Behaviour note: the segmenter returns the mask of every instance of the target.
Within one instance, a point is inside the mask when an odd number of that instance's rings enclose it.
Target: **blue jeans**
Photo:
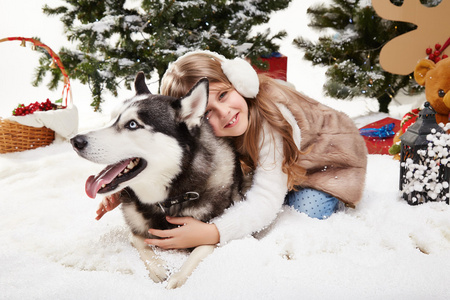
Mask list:
[[[332,213],[336,211],[339,203],[338,199],[324,192],[313,189],[308,188],[304,188],[297,191],[290,191],[286,196],[284,203],[294,208],[300,212],[304,213],[313,218],[322,219],[328,218]]]

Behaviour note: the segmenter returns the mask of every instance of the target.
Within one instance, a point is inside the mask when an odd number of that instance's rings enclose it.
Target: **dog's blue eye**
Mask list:
[[[134,120],[132,120],[128,122],[125,126],[127,128],[132,130],[137,129],[139,128],[139,124]]]

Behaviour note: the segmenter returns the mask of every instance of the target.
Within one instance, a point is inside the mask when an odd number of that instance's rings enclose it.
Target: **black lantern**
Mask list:
[[[445,134],[445,130],[436,123],[435,112],[428,102],[425,102],[424,109],[420,111],[416,122],[408,128],[404,134],[400,137],[401,143],[400,191],[401,191],[405,200],[411,205],[415,205],[430,201],[445,201],[449,205],[449,169],[447,166],[447,154],[448,148],[446,144],[440,147],[441,150],[445,146],[445,155],[442,157],[442,152],[436,153],[432,148],[434,145],[431,137],[438,137]]]

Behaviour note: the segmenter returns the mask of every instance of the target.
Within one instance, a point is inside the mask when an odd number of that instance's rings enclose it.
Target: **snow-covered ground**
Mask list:
[[[56,142],[50,146],[20,153],[0,154],[0,299],[7,299],[275,299],[448,299],[450,292],[450,207],[442,202],[411,207],[398,197],[399,164],[388,156],[370,155],[364,197],[357,209],[338,212],[326,221],[312,219],[286,208],[273,224],[257,236],[234,241],[218,249],[201,264],[181,289],[169,291],[149,279],[136,251],[128,242],[128,232],[119,209],[109,213],[100,221],[93,220],[99,200],[89,199],[84,192],[85,179],[102,168],[78,157],[67,142]],[[287,10],[276,14],[269,25],[274,29],[285,28],[290,36],[282,43],[281,52],[289,57],[288,80],[303,92],[350,115],[360,125],[385,116],[376,113],[377,105],[374,100],[339,101],[322,96],[322,87],[325,68],[315,67],[302,59],[302,53],[291,45],[292,39],[300,35],[316,39],[318,34],[307,27],[306,9],[316,1],[294,0]],[[17,42],[0,43],[0,85],[1,89],[0,116],[7,116],[18,102],[42,101],[49,97],[58,98],[61,92],[50,93],[44,85],[37,88],[31,87],[32,74],[39,55],[19,46]],[[66,44],[58,18],[48,18],[40,12],[44,2],[54,7],[60,0],[19,0],[12,3],[0,2],[0,38],[10,36],[41,37],[43,41],[55,50]],[[72,83],[74,100],[80,111],[80,126],[82,130],[104,124],[109,109],[118,101],[111,96],[105,104],[104,114],[93,113],[89,107],[89,90],[75,81]],[[182,251],[162,251],[161,255],[175,271],[187,256]],[[132,96],[133,92],[125,90],[120,93],[124,97]]]

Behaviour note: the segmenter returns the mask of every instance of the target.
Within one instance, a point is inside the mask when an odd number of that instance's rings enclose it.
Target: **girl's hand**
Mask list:
[[[120,198],[119,197],[119,193],[117,193],[109,196],[107,196],[100,202],[98,210],[96,211],[97,215],[96,220],[100,220],[105,213],[112,210],[121,204]]]
[[[150,245],[154,245],[164,249],[182,249],[195,247],[201,245],[216,245],[220,240],[220,235],[215,225],[202,222],[191,217],[166,217],[168,222],[176,225],[180,225],[179,227],[172,229],[164,230],[150,229],[149,233],[162,239],[146,239],[145,242]]]

